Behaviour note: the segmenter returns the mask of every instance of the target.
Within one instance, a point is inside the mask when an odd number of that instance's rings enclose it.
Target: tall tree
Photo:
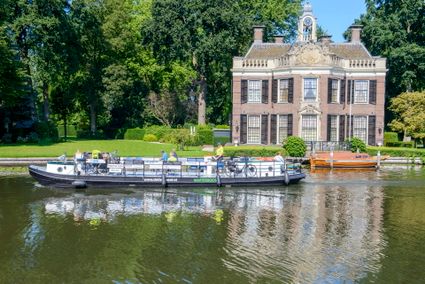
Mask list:
[[[269,27],[269,33],[292,34],[287,30],[295,25],[296,16],[300,9],[300,1],[249,1],[245,0],[233,1],[229,0],[219,1],[185,0],[181,1],[163,0],[153,2],[152,11],[152,18],[144,31],[146,43],[151,43],[156,56],[160,62],[167,64],[172,61],[177,60],[189,63],[197,75],[189,88],[197,95],[198,107],[198,124],[206,124],[206,112],[207,90],[211,91],[212,102],[218,106],[230,103],[230,89],[232,57],[246,51],[250,42],[252,25],[259,22]],[[211,114],[216,113],[216,109],[212,109]],[[217,84],[222,79],[221,84]]]
[[[406,0],[402,1],[390,0],[366,0],[367,12],[355,21],[357,23],[363,25],[362,40],[373,55],[379,55],[386,57],[389,69],[386,90],[389,99],[405,91],[425,90],[425,17],[425,2],[422,0]]]
[[[69,7],[69,2],[62,0],[35,0],[33,1],[17,1],[15,10],[18,11],[17,17],[14,22],[14,27],[18,37],[18,44],[21,50],[21,56],[23,60],[28,66],[28,71],[31,76],[34,87],[40,89],[42,105],[42,116],[45,121],[49,120],[50,111],[49,102],[49,86],[55,81],[55,77],[58,73],[58,69],[62,61],[62,51],[65,44],[63,40],[66,18],[66,11]]]
[[[398,132],[402,132],[406,135],[413,136],[414,138],[421,139],[425,140],[425,92],[405,92],[396,97],[391,99],[390,109],[395,113],[395,119],[392,120],[390,124],[391,129]]]
[[[87,110],[90,122],[90,134],[95,135],[97,131],[97,122],[98,116],[104,109],[102,98],[104,87],[102,80],[104,69],[107,63],[106,58],[109,46],[106,41],[102,29],[102,24],[104,20],[105,10],[104,1],[100,0],[73,0],[70,9],[70,14],[73,20],[73,26],[77,33],[78,37],[78,45],[80,48],[79,70],[75,77],[77,84],[79,94],[78,99],[80,106]]]

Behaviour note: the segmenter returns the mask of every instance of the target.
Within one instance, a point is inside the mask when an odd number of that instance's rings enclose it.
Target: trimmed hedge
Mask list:
[[[380,151],[381,155],[388,155],[394,157],[420,157],[424,159],[425,157],[425,149],[405,148],[399,148],[379,147],[368,147],[366,152],[370,155],[377,155],[377,152]]]
[[[230,126],[226,125],[217,125],[213,128],[218,129],[230,129]]]
[[[384,132],[384,145],[386,146],[390,146],[388,145],[386,144],[388,143],[397,142],[399,141],[398,137],[398,133],[394,132]]]
[[[400,147],[413,148],[414,146],[414,142],[412,141],[407,142],[399,141],[390,141],[392,142],[387,142],[386,141],[385,146],[390,147]]]
[[[158,139],[159,141],[163,141],[163,137],[173,129],[167,126],[151,125],[153,126],[151,126],[144,128],[145,132],[145,134],[151,134],[155,135]]]
[[[275,156],[277,152],[284,152],[281,147],[255,147],[228,146],[224,147],[224,156],[233,157],[247,156],[248,157],[271,157]]]
[[[143,138],[143,141],[150,142],[154,142],[158,141],[158,138],[153,134],[145,134]]]
[[[216,144],[221,143],[222,145],[226,145],[224,144],[231,142],[230,139],[230,137],[214,137],[214,145],[218,145]]]
[[[134,129],[128,129],[125,131],[124,138],[126,140],[143,140],[143,139],[145,135],[146,134],[144,129],[136,128],[132,128]]]
[[[213,130],[211,129],[202,128],[196,131],[196,140],[199,144],[197,145],[202,145],[206,144],[210,145],[214,143]]]

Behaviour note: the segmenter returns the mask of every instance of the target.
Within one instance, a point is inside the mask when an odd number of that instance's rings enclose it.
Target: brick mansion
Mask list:
[[[233,102],[232,119],[232,140],[241,144],[281,144],[284,139],[291,135],[298,136],[309,142],[325,141],[330,142],[341,142],[357,136],[369,145],[377,145],[383,143],[386,58],[372,56],[360,40],[361,26],[351,25],[351,38],[349,42],[339,43],[332,42],[330,36],[317,37],[317,20],[314,15],[310,4],[306,4],[298,22],[297,39],[292,43],[284,43],[283,36],[275,36],[274,42],[263,42],[264,26],[254,26],[254,40],[247,54],[243,57],[233,58],[232,98]]]

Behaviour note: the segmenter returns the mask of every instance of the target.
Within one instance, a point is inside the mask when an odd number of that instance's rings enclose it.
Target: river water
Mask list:
[[[425,283],[425,168],[389,168],[378,171],[320,171],[308,173],[307,179],[288,187],[241,188],[159,189],[146,190],[132,189],[101,189],[82,191],[53,189],[40,186],[28,175],[4,175],[0,177],[0,283]]]

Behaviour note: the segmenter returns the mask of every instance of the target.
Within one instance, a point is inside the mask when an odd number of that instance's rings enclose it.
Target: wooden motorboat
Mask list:
[[[40,184],[58,187],[71,187],[82,188],[90,186],[132,186],[153,187],[157,186],[168,187],[209,186],[234,186],[267,185],[286,185],[297,182],[305,177],[299,164],[286,162],[268,161],[252,158],[235,160],[213,161],[210,156],[205,158],[182,158],[177,162],[164,162],[154,158],[122,158],[111,161],[100,159],[82,159],[67,161],[52,161],[43,166],[29,165],[29,172]]]
[[[337,151],[333,152],[331,151],[329,152],[319,152],[311,154],[310,159],[310,164],[311,168],[375,168],[379,166],[380,161],[385,160],[389,156],[371,156],[366,153],[354,153],[347,151]]]

